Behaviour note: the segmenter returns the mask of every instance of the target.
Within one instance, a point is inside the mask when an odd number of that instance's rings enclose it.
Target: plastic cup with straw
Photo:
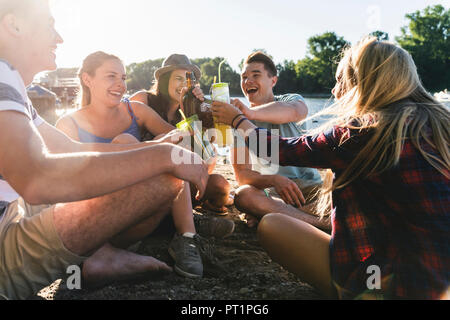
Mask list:
[[[203,152],[202,157],[206,160],[210,158],[215,156],[215,152],[209,142],[203,140],[202,133],[199,129],[196,124],[199,120],[197,113],[187,119],[184,113],[180,108],[179,110],[183,120],[175,125],[180,130],[184,131],[188,131],[192,130],[195,143],[200,146]]]
[[[228,83],[221,83],[221,69],[222,65],[226,62],[226,60],[222,60],[219,65],[218,70],[219,83],[216,83],[216,77],[214,77],[214,82],[211,88],[211,99],[214,101],[219,101],[227,103],[230,103],[229,87]],[[232,135],[232,131],[230,126],[219,122],[214,117],[214,125],[217,132],[217,136],[216,141],[219,147],[223,147],[229,145],[233,139]]]

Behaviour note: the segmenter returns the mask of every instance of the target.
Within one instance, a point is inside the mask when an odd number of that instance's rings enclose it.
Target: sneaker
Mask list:
[[[196,242],[194,238],[185,237],[176,233],[175,233],[174,237],[171,242],[169,246],[168,251],[171,257],[175,260],[175,264],[174,269],[179,275],[189,278],[201,278],[203,275],[203,265],[199,250],[196,245]]]
[[[198,214],[194,214],[194,222],[197,233],[204,237],[224,238],[232,234],[234,230],[235,226],[234,222],[230,220],[222,218],[212,217],[206,217]]]

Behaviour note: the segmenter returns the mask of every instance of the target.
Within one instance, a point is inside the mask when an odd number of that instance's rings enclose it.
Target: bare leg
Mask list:
[[[167,203],[171,203],[179,193],[182,187],[182,181],[168,175],[160,175],[152,179],[104,196],[83,201],[56,205],[54,216],[55,227],[63,242],[68,249],[78,255],[86,255],[100,247],[113,237],[121,232],[145,219],[152,219],[154,229],[162,218],[161,211],[167,211]]]
[[[229,196],[230,192],[230,185],[226,179],[222,176],[218,174],[211,174],[209,178],[205,194],[205,203],[206,209],[208,209],[219,212],[219,213],[228,211],[225,206],[230,204],[230,200]]]
[[[245,213],[258,219],[262,218],[266,214],[275,212],[284,214],[325,230],[329,230],[330,226],[328,220],[320,220],[319,217],[287,204],[281,199],[267,197],[264,191],[249,185],[245,185],[240,187],[236,192],[235,200],[235,204],[238,210]],[[252,217],[248,217],[250,228],[258,222]]]
[[[139,241],[143,239],[152,233],[160,223],[166,214],[170,213],[170,208],[162,208],[159,212],[152,216],[121,232],[109,240],[109,243],[113,245],[117,248],[121,248],[125,249]]]
[[[164,263],[152,257],[138,255],[112,246],[107,243],[111,238],[125,246],[142,236],[151,233],[170,210],[169,206],[178,195],[182,187],[182,181],[168,175],[161,175],[147,181],[98,198],[77,202],[56,205],[54,213],[55,228],[66,247],[77,255],[86,255],[95,251],[84,263],[82,272],[84,283],[88,286],[96,286],[123,279],[133,278],[139,275],[157,272],[170,272],[172,269]],[[126,233],[130,226],[136,226],[132,232]],[[139,227],[141,232],[135,233]],[[145,221],[144,225],[139,223]]]
[[[102,286],[114,282],[132,279],[141,276],[152,274],[163,274],[173,271],[167,264],[154,258],[155,257],[139,255],[129,251],[117,248],[108,243],[106,243],[84,262],[82,270],[83,285],[89,288]]]
[[[187,232],[195,233],[195,228],[192,213],[193,213],[189,185],[188,183],[184,183],[184,189],[173,202],[172,206],[172,215],[176,230],[179,234],[183,234]],[[113,244],[120,247],[126,247],[142,239],[154,230],[154,222],[152,218],[139,222],[139,224],[125,231],[114,239]],[[130,144],[139,142],[135,137],[126,133],[119,135],[113,139],[112,143],[121,144]]]
[[[191,193],[189,183],[184,182],[184,186],[182,191],[178,197],[174,200],[172,208],[172,214],[175,227],[178,233],[182,235],[187,232],[196,234],[193,218],[193,211],[191,197]]]
[[[267,214],[262,219],[258,227],[258,234],[261,244],[265,249],[273,260],[279,263],[288,270],[299,276],[303,281],[307,282],[316,288],[322,293],[331,298],[337,298],[332,284],[329,255],[329,250],[330,236],[324,232],[304,222],[285,215],[277,214]]]

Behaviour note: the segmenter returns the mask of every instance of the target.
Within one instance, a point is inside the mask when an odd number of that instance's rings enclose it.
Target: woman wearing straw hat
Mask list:
[[[162,66],[154,72],[155,83],[149,91],[144,90],[138,92],[129,98],[132,101],[139,101],[149,106],[163,119],[170,124],[174,125],[182,120],[180,112],[180,101],[186,92],[186,72],[193,72],[197,81],[201,76],[201,71],[196,65],[192,64],[190,60],[186,55],[178,54],[172,54],[164,60]],[[233,201],[229,197],[230,186],[226,179],[222,176],[217,174],[211,174],[215,166],[215,160],[210,167],[210,176],[202,207],[217,214],[222,215],[227,213],[226,205],[230,205]],[[197,84],[192,93],[201,100],[203,100],[203,92]],[[156,136],[148,131],[143,133],[145,140],[152,139]]]

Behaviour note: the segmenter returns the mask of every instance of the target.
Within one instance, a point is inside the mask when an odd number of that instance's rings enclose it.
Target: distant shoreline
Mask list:
[[[323,94],[317,93],[319,94],[309,93],[299,93],[305,98],[313,98],[324,99],[328,99],[332,97],[332,95],[330,94]]]
[[[306,93],[298,92],[299,94],[305,98],[309,98],[324,99],[328,99],[332,97],[332,95],[331,94],[327,94],[321,93],[323,94],[317,93]],[[235,95],[231,94],[232,98],[241,98],[245,99],[245,96],[239,95]],[[278,95],[278,93],[273,93],[276,95]],[[296,91],[295,93],[297,93]]]

